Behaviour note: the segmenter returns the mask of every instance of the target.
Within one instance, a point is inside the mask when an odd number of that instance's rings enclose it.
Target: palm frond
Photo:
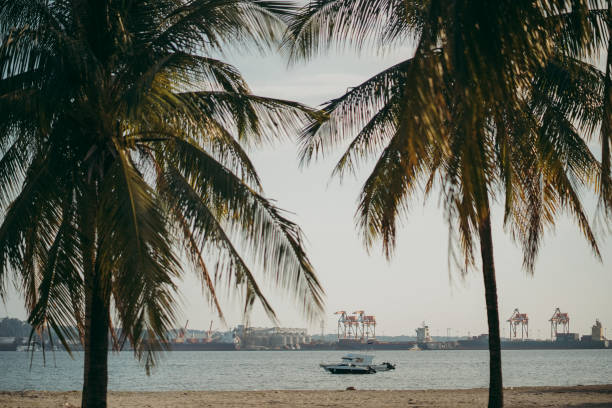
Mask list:
[[[198,197],[202,197],[210,207],[210,211],[218,215],[244,245],[256,263],[260,264],[263,270],[271,276],[275,276],[276,284],[296,294],[298,299],[305,300],[302,306],[308,317],[315,318],[322,306],[322,291],[311,264],[302,248],[301,232],[297,226],[282,215],[280,210],[221,165],[204,151],[193,144],[177,139],[172,150],[167,151],[179,172],[185,179]],[[173,197],[181,197],[177,192]],[[186,219],[190,218],[183,212]]]
[[[384,120],[389,116],[379,113],[385,109],[388,115],[400,113],[395,111],[398,106],[393,106],[394,111],[389,104],[392,99],[396,101],[405,94],[407,70],[414,64],[413,60],[406,60],[376,75],[357,86],[349,90],[342,96],[326,103],[322,111],[328,116],[322,120],[313,120],[304,131],[301,137],[301,146],[300,159],[302,164],[306,164],[319,155],[324,155],[327,148],[333,148],[338,146],[358,129],[371,121],[373,127],[379,124],[386,129],[385,124],[394,125],[394,121]],[[364,132],[362,137],[365,142],[373,140],[367,137],[372,133]],[[377,138],[373,141],[373,145],[378,145],[386,140]],[[362,144],[355,142],[355,148],[359,145],[363,148]],[[377,116],[378,120],[372,119]]]
[[[163,46],[174,45],[190,51],[202,47],[207,51],[222,50],[222,46],[250,43],[261,50],[274,44],[276,37],[282,33],[283,26],[282,19],[294,8],[290,3],[264,0],[193,0],[174,9],[161,25],[162,30],[153,39],[154,46]]]
[[[316,121],[321,121],[325,117],[317,110],[310,108],[300,103],[248,94],[244,94],[228,92],[203,91],[199,92],[181,93],[180,96],[196,106],[202,112],[206,112],[220,123],[228,130],[234,130],[241,142],[253,145],[257,145],[263,142],[268,143],[293,134],[295,130],[300,128],[307,120]]]
[[[47,327],[53,330],[66,350],[70,353],[69,341],[73,342],[78,339],[73,328],[81,325],[74,316],[79,316],[79,309],[75,310],[74,307],[80,308],[79,294],[83,293],[83,281],[79,266],[81,262],[80,255],[78,251],[78,235],[73,222],[73,209],[68,207],[62,213],[62,222],[52,243],[45,255],[45,263],[41,269],[41,281],[37,291],[37,301],[30,313],[28,321],[34,329],[41,330]],[[68,200],[68,205],[72,203]]]
[[[612,32],[609,33],[605,74],[603,94],[603,115],[600,136],[602,148],[602,154],[601,161],[602,163],[600,181],[600,199],[605,209],[607,214],[612,213],[612,156],[611,152],[612,148]],[[607,16],[608,30],[612,31],[612,4],[609,3]]]
[[[219,215],[214,213],[183,177],[174,168],[165,174],[165,185],[168,190],[164,192],[175,199],[178,215],[191,225],[190,233],[195,239],[196,248],[204,247],[207,253],[215,250],[223,252],[218,258],[216,276],[227,275],[227,286],[246,287],[246,291],[244,311],[247,315],[257,297],[265,311],[272,320],[276,322],[276,316],[270,304],[260,289],[250,269],[237,250],[218,219]]]
[[[426,6],[421,3],[413,1],[383,0],[370,1],[360,0],[318,0],[309,3],[301,8],[296,14],[288,28],[283,42],[283,46],[291,63],[320,54],[332,46],[340,47],[348,44],[358,50],[370,44],[387,45],[403,41],[419,32],[422,25],[422,15]]]
[[[100,199],[101,212],[105,218],[104,222],[98,221],[99,240],[98,261],[102,273],[112,273],[114,300],[117,313],[137,356],[144,359],[147,368],[155,364],[155,352],[165,347],[167,334],[172,327],[176,312],[173,300],[176,290],[176,286],[172,279],[179,277],[178,264],[165,227],[166,223],[161,210],[161,204],[124,152],[118,151],[119,158],[115,161],[106,181],[101,188]]]

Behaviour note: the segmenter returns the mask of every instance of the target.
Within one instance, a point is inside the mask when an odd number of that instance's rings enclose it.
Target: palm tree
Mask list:
[[[597,255],[597,245],[579,197],[579,187],[590,184],[600,168],[566,112],[550,100],[539,99],[537,84],[541,82],[547,64],[559,55],[554,38],[558,28],[551,16],[560,15],[567,5],[565,1],[539,3],[508,1],[405,1],[319,0],[304,6],[293,20],[285,37],[285,47],[291,61],[308,58],[331,46],[351,45],[360,48],[369,45],[390,48],[416,40],[414,56],[372,77],[324,106],[328,121],[311,123],[303,135],[302,163],[306,163],[334,147],[349,144],[333,172],[339,177],[376,158],[372,170],[361,191],[357,217],[358,225],[367,248],[380,239],[387,258],[391,256],[395,245],[397,219],[408,212],[411,200],[420,189],[427,195],[439,190],[452,240],[449,250],[463,274],[476,265],[476,239],[480,250],[489,332],[490,370],[489,407],[503,407],[499,321],[491,223],[491,207],[494,200],[503,202],[505,226],[524,249],[524,267],[532,273],[544,228],[553,226],[555,215],[564,209],[575,215],[581,230]],[[581,47],[587,43],[592,33],[587,22],[579,22],[584,31],[572,40]],[[587,10],[589,6],[578,1],[572,3],[574,12]]]
[[[168,348],[167,335],[178,313],[174,298],[184,267],[196,271],[213,307],[222,315],[216,295],[219,284],[243,295],[246,314],[257,299],[271,318],[275,314],[255,278],[253,267],[261,269],[268,280],[291,292],[302,311],[311,318],[322,311],[322,290],[302,244],[300,229],[262,193],[261,182],[247,154],[248,149],[287,135],[318,113],[296,103],[253,95],[237,69],[216,58],[230,46],[249,46],[263,50],[278,40],[289,5],[266,0],[114,0],[87,2],[72,0],[0,0],[0,238],[0,294],[4,299],[10,276],[25,299],[31,325],[37,329],[53,330],[65,347],[79,336],[85,347],[83,407],[106,407],[107,363],[110,330],[114,346],[129,341],[147,369],[156,362],[156,351]]]

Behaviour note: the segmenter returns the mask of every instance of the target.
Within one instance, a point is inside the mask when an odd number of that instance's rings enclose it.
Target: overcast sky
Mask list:
[[[346,178],[341,185],[337,180],[330,181],[330,171],[339,153],[300,171],[297,162],[297,147],[288,141],[251,154],[263,181],[266,195],[276,200],[280,207],[289,211],[305,232],[308,252],[326,292],[325,332],[336,332],[335,310],[365,310],[367,314],[376,314],[378,335],[412,335],[423,320],[428,323],[434,335],[445,335],[449,327],[454,335],[479,334],[487,331],[483,282],[479,271],[463,280],[448,271],[448,228],[436,196],[424,203],[420,196],[402,226],[393,260],[387,263],[378,246],[371,254],[367,254],[358,236],[353,217],[356,209],[359,189],[367,174],[367,167],[354,179]],[[495,254],[502,335],[509,335],[506,320],[516,307],[530,316],[530,338],[548,337],[551,329],[548,321],[556,307],[569,314],[571,332],[590,333],[590,327],[598,317],[605,327],[612,327],[612,241],[601,234],[602,263],[594,258],[574,222],[561,217],[555,232],[548,232],[533,277],[521,270],[522,254],[503,231],[501,210],[497,207],[493,212]],[[383,69],[409,56],[409,50],[402,50],[385,56],[370,53],[359,57],[349,52],[319,58],[309,63],[288,69],[282,59],[275,57],[247,57],[234,60],[256,94],[295,100],[314,106],[337,96]],[[205,303],[195,279],[187,278],[181,284],[184,315],[181,324],[189,318],[189,328],[207,329],[212,319],[214,328],[223,328]],[[320,322],[308,324],[285,295],[269,288],[268,293],[284,327],[309,327],[311,332],[320,332]],[[26,318],[21,300],[13,295],[4,306],[0,306],[0,316]],[[223,307],[230,327],[241,323],[240,304],[226,300]],[[270,326],[268,319],[256,308],[251,320],[253,326]],[[595,200],[586,196],[586,200],[593,209]]]

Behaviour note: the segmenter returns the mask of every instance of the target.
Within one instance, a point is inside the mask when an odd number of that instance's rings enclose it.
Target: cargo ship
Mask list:
[[[234,343],[230,343],[217,341],[213,341],[209,342],[186,342],[182,343],[178,342],[171,342],[169,345],[169,350],[172,351],[231,351],[238,350],[239,346]]]
[[[394,342],[380,341],[373,337],[366,336],[359,338],[343,338],[339,335],[344,332],[342,325],[340,328],[337,342],[303,344],[301,348],[307,350],[413,350],[443,350],[455,348],[455,342],[445,342],[433,341],[429,331],[429,327],[423,322],[421,327],[416,329],[416,341],[400,341]],[[341,317],[349,321],[351,320],[346,318],[346,314]],[[373,316],[369,316],[371,321],[375,321]],[[360,331],[367,334],[367,330]],[[359,319],[358,322],[366,319]],[[340,323],[344,323],[341,319]],[[372,330],[372,334],[376,333]]]
[[[184,327],[178,330],[175,337],[167,344],[170,351],[231,351],[240,349],[240,338],[236,335],[235,331],[223,332],[213,332],[212,327],[212,320],[209,328],[205,333],[205,337],[199,336],[192,331],[190,335],[187,328],[189,321],[187,321]]]
[[[341,339],[336,342],[318,342],[306,343],[301,345],[301,350],[341,350],[345,351],[358,350],[414,350],[418,348],[417,342],[413,341],[392,342],[370,341],[367,342],[356,339]]]
[[[604,337],[603,328],[598,319],[592,327],[591,335],[585,335],[581,337],[578,333],[556,333],[554,340],[514,339],[515,340],[502,339],[500,347],[504,350],[513,350],[546,349],[554,350],[573,349],[606,349],[610,348],[610,342]],[[488,350],[488,334],[483,334],[468,340],[458,340],[454,349],[461,350]]]
[[[552,350],[575,349],[606,349],[611,348],[607,340],[600,341],[578,340],[580,341],[536,340],[526,339],[528,340],[501,340],[501,346],[502,350],[527,350],[548,349]],[[470,340],[459,340],[454,348],[457,350],[488,350],[488,335],[482,335]]]
[[[336,342],[315,342],[300,345],[302,350],[340,350],[344,351],[361,350],[406,350],[410,351],[429,350],[445,350],[454,348],[454,342],[426,342],[420,343],[416,341],[400,341],[396,342],[372,341],[365,342],[357,340],[344,340],[342,339]]]

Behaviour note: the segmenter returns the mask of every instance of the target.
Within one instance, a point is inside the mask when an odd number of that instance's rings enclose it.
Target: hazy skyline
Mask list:
[[[423,205],[423,196],[413,202],[408,219],[404,220],[393,259],[388,263],[377,246],[368,256],[353,221],[359,189],[369,169],[365,165],[357,178],[347,177],[341,185],[338,180],[330,180],[331,168],[342,149],[302,170],[298,168],[297,146],[289,141],[250,153],[261,176],[266,195],[277,201],[278,206],[292,213],[291,218],[299,224],[306,236],[308,253],[326,292],[326,332],[335,332],[336,322],[333,312],[363,310],[378,317],[378,335],[414,335],[414,330],[423,320],[428,323],[434,335],[445,335],[447,327],[452,329],[452,335],[480,334],[487,331],[485,303],[481,272],[476,269],[463,280],[454,272],[449,278],[448,257],[448,227],[435,194]],[[609,236],[600,241],[603,263],[596,260],[575,224],[566,218],[559,218],[555,234],[547,233],[532,278],[521,269],[522,257],[520,250],[503,231],[501,209],[495,206],[493,215],[495,256],[502,335],[508,335],[507,319],[516,306],[530,317],[530,337],[548,337],[550,329],[548,320],[557,306],[570,315],[570,331],[586,334],[597,317],[605,327],[612,327],[612,242]],[[256,94],[293,100],[316,106],[343,93],[372,75],[407,57],[411,51],[406,49],[386,56],[371,54],[358,57],[351,53],[331,53],[310,63],[288,69],[280,57],[249,57],[233,59]],[[207,329],[212,318],[214,328],[222,328],[201,294],[200,285],[195,278],[188,278],[180,285],[185,315],[179,326],[189,319],[190,328]],[[284,327],[307,327],[316,334],[320,331],[320,322],[306,323],[286,295],[268,288],[266,292]],[[6,305],[0,308],[0,314],[26,319],[22,302],[13,294]],[[240,303],[224,301],[224,310],[229,326],[241,323]],[[256,307],[250,322],[256,326],[271,326],[270,320]],[[594,208],[596,199],[589,197],[587,203]]]

